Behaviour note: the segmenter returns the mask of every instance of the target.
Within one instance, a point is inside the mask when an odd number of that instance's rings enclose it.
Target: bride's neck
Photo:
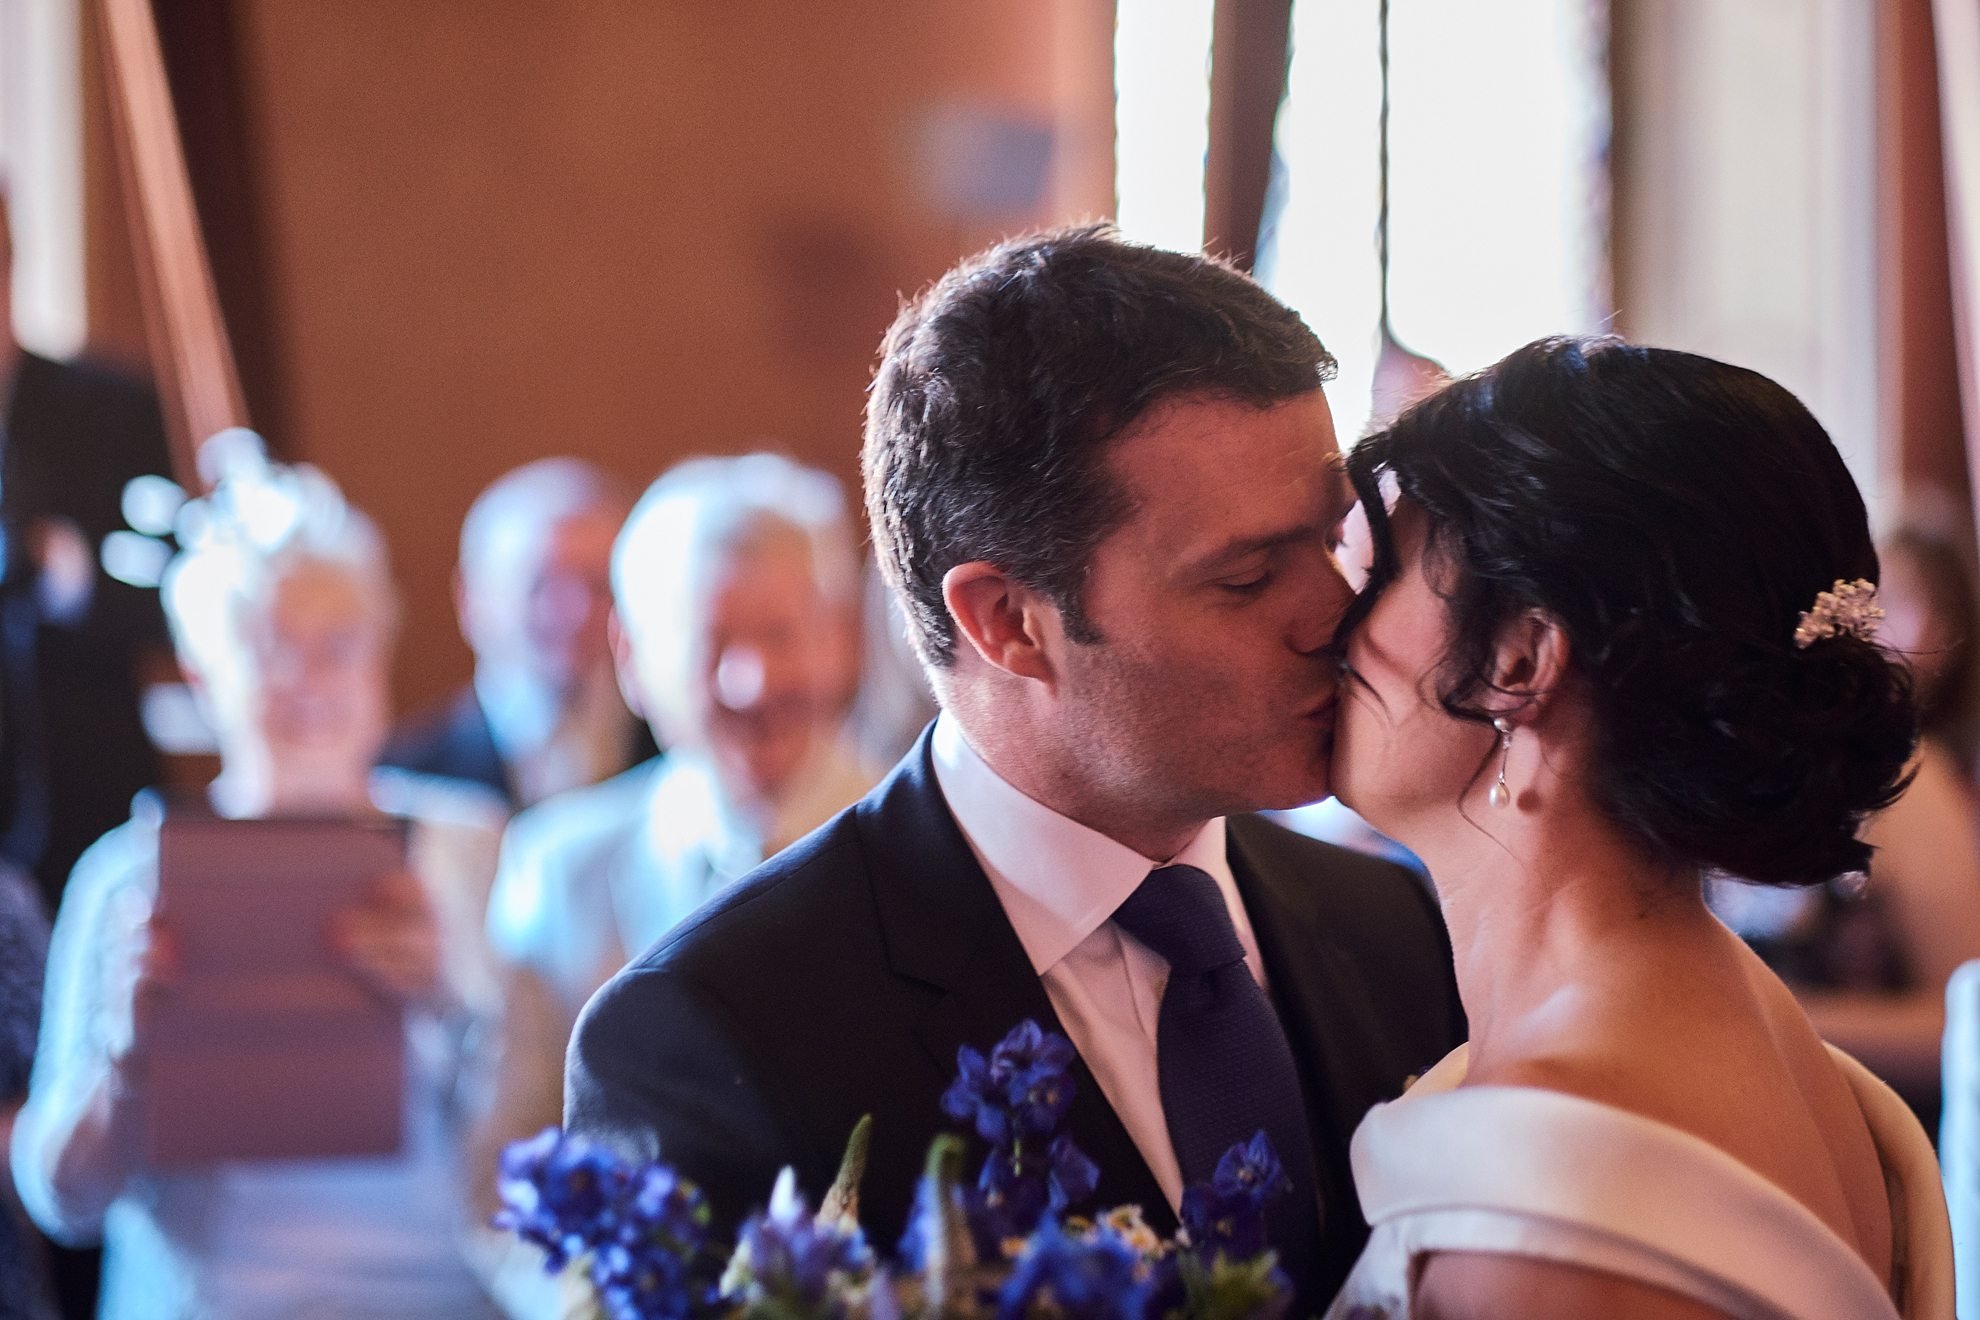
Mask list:
[[[1526,1029],[1538,1025],[1544,1038],[1551,1015],[1574,1012],[1588,992],[1666,952],[1677,953],[1713,937],[1715,922],[1703,903],[1697,880],[1655,864],[1582,801],[1566,801],[1536,808],[1522,806],[1458,824],[1421,852],[1436,881],[1454,952],[1459,990],[1469,1020],[1474,1065],[1526,1038]]]

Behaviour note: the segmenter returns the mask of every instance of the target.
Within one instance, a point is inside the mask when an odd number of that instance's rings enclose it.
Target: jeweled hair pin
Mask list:
[[[1872,582],[1860,578],[1853,580],[1836,580],[1831,589],[1819,593],[1812,608],[1801,614],[1793,636],[1797,648],[1805,648],[1816,641],[1845,635],[1861,640],[1870,640],[1885,612],[1877,603],[1878,588]]]

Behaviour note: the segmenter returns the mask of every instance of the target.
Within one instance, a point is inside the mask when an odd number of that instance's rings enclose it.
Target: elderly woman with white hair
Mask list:
[[[859,557],[839,483],[776,453],[688,459],[651,484],[617,537],[612,560],[615,656],[628,702],[648,719],[666,755],[597,785],[555,797],[518,815],[508,829],[489,917],[490,941],[506,973],[503,1042],[489,1118],[482,1124],[479,1196],[491,1194],[496,1146],[561,1119],[563,1058],[572,1027],[587,998],[627,961],[732,882],[857,800],[877,778],[844,734],[844,715],[858,678]],[[522,1304],[508,1281],[496,1286],[514,1313],[539,1314],[555,1306]],[[498,1241],[490,1269],[512,1281],[514,1254]],[[531,1250],[525,1273],[540,1273],[540,1258]]]
[[[138,1141],[146,1043],[139,1000],[170,992],[178,969],[173,929],[153,913],[158,881],[158,812],[144,810],[97,842],[77,864],[54,928],[41,1037],[28,1096],[11,1143],[16,1182],[32,1215],[57,1238],[106,1243],[102,1317],[478,1315],[490,1308],[459,1258],[456,1146],[446,1118],[468,1006],[487,999],[475,930],[493,861],[497,824],[441,785],[371,771],[387,725],[386,666],[395,608],[382,545],[373,528],[318,471],[270,465],[253,439],[236,435],[220,455],[217,489],[182,517],[182,551],[167,573],[164,601],[182,663],[216,732],[222,767],[207,796],[219,816],[391,815],[408,821],[407,869],[380,877],[363,903],[337,913],[325,934],[350,971],[404,1011],[409,1038],[405,1140],[397,1156],[213,1164],[169,1171],[145,1166]]]

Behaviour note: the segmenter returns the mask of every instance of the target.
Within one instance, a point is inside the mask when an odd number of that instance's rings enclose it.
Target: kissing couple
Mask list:
[[[1323,387],[1334,361],[1297,315],[1230,267],[1086,227],[1007,242],[960,265],[905,307],[886,338],[869,402],[863,461],[872,539],[942,713],[874,793],[723,894],[621,972],[586,1008],[568,1055],[566,1126],[642,1159],[665,1153],[731,1222],[753,1208],[783,1165],[823,1189],[858,1118],[875,1116],[861,1216],[877,1241],[897,1237],[958,1051],[1032,1017],[1077,1047],[1071,1135],[1101,1168],[1099,1204],[1138,1203],[1158,1231],[1230,1144],[1267,1131],[1294,1185],[1272,1228],[1302,1316],[1950,1318],[1951,1242],[1931,1143],[1892,1092],[1818,1038],[1786,989],[1704,906],[1704,875],[1804,886],[1872,865],[1858,826],[1902,791],[1915,728],[1906,670],[1874,641],[1876,559],[1861,498],[1827,434],[1789,393],[1758,374],[1687,354],[1602,341],[1541,341],[1424,401],[1342,459]],[[1332,794],[1425,861],[1435,890],[1401,867],[1297,836],[1255,815]],[[1336,559],[1341,527],[1358,504],[1374,549],[1358,596]]]

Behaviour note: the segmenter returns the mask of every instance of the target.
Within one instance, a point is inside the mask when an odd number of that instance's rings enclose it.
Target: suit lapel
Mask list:
[[[1234,817],[1229,821],[1228,850],[1234,873],[1257,938],[1275,1006],[1294,1051],[1313,1124],[1315,1151],[1328,1208],[1326,1229],[1330,1238],[1359,1222],[1359,1211],[1342,1217],[1340,1207],[1357,1206],[1347,1154],[1353,1132],[1373,1104],[1393,1098],[1392,1081],[1381,1074],[1380,1063],[1389,1053],[1371,1032],[1384,1019],[1331,932],[1326,929],[1307,886],[1327,883],[1327,878],[1278,864],[1267,828],[1254,818]]]
[[[1064,1036],[1064,1029],[994,891],[943,798],[934,775],[930,732],[926,732],[889,780],[857,807],[860,835],[890,965],[896,974],[922,986],[928,1000],[916,1023],[917,1038],[944,1084],[954,1075],[957,1050],[965,1044],[986,1051],[1026,1017]],[[1163,1230],[1173,1222],[1167,1201],[1082,1057],[1075,1065],[1075,1097],[1067,1122],[1072,1139],[1101,1169],[1099,1205],[1140,1204],[1152,1224]]]
[[[1373,1104],[1393,1098],[1374,1065],[1388,1053],[1366,1030],[1383,1019],[1331,933],[1318,918],[1319,906],[1303,888],[1328,882],[1325,876],[1292,873],[1275,862],[1260,821],[1232,817],[1229,836],[1233,870],[1257,935],[1275,1006],[1306,1072],[1302,1079],[1312,1090],[1308,1097],[1345,1140]]]

